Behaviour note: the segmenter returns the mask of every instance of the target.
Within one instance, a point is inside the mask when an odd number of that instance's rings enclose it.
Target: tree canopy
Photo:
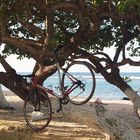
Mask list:
[[[11,72],[16,74],[9,64],[5,61],[4,56],[12,54],[18,54],[19,58],[26,57],[33,58],[37,61],[39,65],[36,70],[39,70],[39,75],[48,70],[48,67],[53,64],[52,58],[54,57],[53,48],[62,43],[65,47],[60,58],[63,66],[65,61],[70,55],[73,59],[76,58],[85,58],[89,60],[94,66],[95,72],[101,73],[107,81],[121,89],[125,93],[127,88],[132,89],[124,80],[120,75],[119,66],[127,64],[134,66],[140,66],[140,62],[132,60],[126,55],[128,51],[131,56],[135,56],[139,57],[140,53],[140,49],[139,45],[140,41],[140,0],[39,0],[41,1],[33,0],[11,0],[13,1],[5,0],[6,1],[0,0],[0,42],[6,44],[3,52],[3,56],[0,56],[0,61],[6,71],[6,74],[10,74]],[[4,78],[6,79],[5,73],[0,73],[0,82],[15,92],[18,90],[11,86],[9,80],[9,84],[5,82]],[[113,46],[115,50],[115,54],[112,60],[109,55],[103,52],[106,47],[110,47]],[[133,102],[135,96],[131,97],[126,93]],[[43,80],[47,77],[43,75],[41,77]],[[139,42],[136,47],[135,42]]]
[[[139,56],[139,47],[134,47],[134,41],[140,41],[139,35],[140,13],[140,7],[139,0],[84,0],[43,0],[39,1],[27,0],[21,0],[7,1],[9,0],[1,1],[0,11],[1,25],[1,42],[7,43],[3,52],[8,54],[15,53],[19,55],[22,53],[26,56],[30,54],[30,50],[35,53],[35,49],[40,51],[43,48],[50,49],[54,46],[62,43],[67,44],[72,43],[77,46],[86,50],[92,50],[93,52],[102,51],[104,47],[109,47],[115,45],[119,55],[122,50],[124,59],[125,57],[125,50],[131,51],[131,55],[135,55]],[[20,44],[22,40],[22,44],[26,44],[26,47],[22,47]],[[130,44],[127,48],[125,47],[130,41]],[[114,59],[117,59],[117,54]]]
[[[42,84],[46,78],[56,71],[56,67],[54,64],[54,54],[52,50],[59,45],[63,45],[65,46],[59,55],[61,64],[63,66],[68,58],[75,59],[75,58],[86,59],[90,62],[93,67],[94,72],[99,73],[104,77],[106,81],[120,89],[133,103],[135,109],[140,108],[140,98],[136,91],[127,82],[129,81],[128,77],[123,78],[120,73],[120,66],[128,64],[132,66],[140,66],[140,62],[130,58],[134,56],[139,58],[140,54],[140,0],[0,0],[0,44],[6,44],[0,56],[0,62],[4,68],[5,72],[0,71],[0,84],[2,84],[8,88],[24,100],[29,93],[29,83],[21,76],[6,62],[5,58],[12,54],[17,54],[19,60],[25,57],[32,58],[37,62],[33,72],[38,78],[38,84]],[[113,45],[115,53],[112,59],[109,54],[104,52],[104,48],[109,48]],[[108,123],[112,126],[108,129],[112,129],[113,126],[117,126],[115,121],[115,125]],[[118,126],[116,133],[118,134]],[[89,115],[93,110],[87,114]],[[103,120],[107,123],[106,119]],[[110,115],[106,113],[107,116]],[[130,138],[128,134],[129,140]]]

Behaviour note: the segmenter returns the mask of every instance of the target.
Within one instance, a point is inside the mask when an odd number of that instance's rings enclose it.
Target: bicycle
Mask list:
[[[36,77],[30,75],[22,77],[31,77],[31,90],[24,103],[23,112],[24,112],[24,116],[28,126],[35,131],[40,131],[47,127],[51,119],[52,113],[51,103],[49,98],[49,94],[54,96],[58,98],[59,100],[59,107],[58,111],[62,110],[62,104],[66,104],[69,102],[75,105],[81,105],[87,103],[92,97],[94,93],[95,89],[95,76],[91,64],[85,61],[71,61],[66,68],[61,67],[58,60],[58,55],[63,46],[57,46],[53,51],[55,54],[55,64],[58,72],[59,82],[59,90],[61,94],[56,93],[53,89],[50,89],[43,86],[38,85],[36,81],[37,81]],[[38,119],[34,121],[33,120],[33,115],[35,111],[38,114],[42,114],[47,117],[43,117],[43,119]],[[80,68],[88,73],[88,75],[83,75],[83,72],[75,72],[80,69]],[[41,122],[46,120],[43,125],[43,122]],[[44,110],[41,109],[43,108]]]
[[[29,93],[26,98],[24,102],[23,109],[24,117],[27,124],[31,129],[37,132],[38,132],[44,129],[48,126],[50,121],[51,121],[52,115],[52,108],[50,99],[48,95],[45,91],[40,88],[40,87],[37,83],[37,77],[36,77],[32,75],[22,75],[22,77],[23,77],[27,80],[28,77],[30,80],[29,87]]]

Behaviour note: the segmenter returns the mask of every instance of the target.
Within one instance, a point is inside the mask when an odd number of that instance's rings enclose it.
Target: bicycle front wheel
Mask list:
[[[95,80],[95,76],[92,69],[91,65],[87,62],[75,61],[68,65],[66,69],[64,74],[62,76],[62,88],[64,92],[67,96],[67,98],[72,104],[79,105],[83,104],[89,101],[93,95],[95,90],[95,84],[96,86]]]
[[[25,120],[27,124],[32,130],[36,131],[40,131],[44,129],[48,126],[51,119],[52,113],[52,109],[50,100],[48,96],[40,90],[38,88],[37,92],[39,93],[30,93],[26,99],[24,103],[24,105],[23,109]],[[38,94],[39,94],[39,100],[35,98],[38,98],[38,96],[35,95]]]

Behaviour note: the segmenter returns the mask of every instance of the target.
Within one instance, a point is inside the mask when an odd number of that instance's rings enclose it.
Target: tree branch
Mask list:
[[[13,74],[17,72],[5,61],[4,57],[0,55],[0,62],[4,68],[7,73],[10,73]]]
[[[46,30],[47,28],[46,32],[46,36],[47,38],[46,37],[45,45],[47,45],[51,44],[52,38],[53,40],[54,32],[54,14],[52,11],[48,16],[47,14],[46,21]],[[48,46],[48,47],[52,47],[50,46],[52,45]]]
[[[102,52],[97,52],[92,54],[95,56],[95,55],[99,56],[100,55],[106,57],[104,58],[99,58],[100,61],[98,62],[102,62],[102,61],[106,62],[106,65],[109,65],[113,63],[113,62],[110,57],[106,54]]]
[[[7,24],[5,22],[5,17],[4,16],[0,16],[0,34],[2,35],[6,35],[7,34],[6,27]]]
[[[117,63],[114,63],[110,65],[107,65],[106,68],[107,69],[115,68],[126,65],[127,64],[129,64],[131,66],[140,66],[140,61],[134,61],[128,58],[124,59],[121,61]]]
[[[42,47],[40,48],[39,46],[37,50],[34,46],[32,46],[33,44],[37,46],[37,42],[29,42],[25,40],[16,38],[12,38],[8,36],[2,36],[1,39],[3,43],[10,44],[17,47],[19,49],[27,53],[33,58],[37,61],[41,63],[41,64],[44,63],[44,57],[42,60],[42,56],[44,56],[42,51]]]
[[[24,51],[25,52],[30,53],[34,55],[35,55],[40,52],[37,52],[37,50],[29,45],[31,43],[32,44],[34,43],[32,42],[33,43],[29,42],[29,43],[28,45],[28,41],[26,41],[22,39],[14,38],[7,36],[2,36],[1,39],[3,43],[15,45],[16,47]],[[37,45],[37,43],[36,43],[33,45]]]
[[[24,0],[21,0],[17,3],[12,3],[10,7],[11,7],[9,11],[9,12],[13,12],[14,13],[15,12],[23,6],[24,2]]]
[[[112,19],[120,21],[121,20],[128,21],[132,21],[132,16],[129,14],[121,14],[123,13],[119,14],[118,15],[118,16],[115,15],[111,13],[104,13],[106,12],[102,13],[98,16],[100,19],[107,19],[112,18]],[[138,16],[136,15],[134,15],[134,18]]]
[[[41,40],[44,40],[46,36],[45,37],[45,33],[43,33],[43,31],[41,29],[34,25],[26,22],[20,21],[22,20],[16,20],[19,22],[27,29],[29,30],[29,32],[35,36],[41,37]]]

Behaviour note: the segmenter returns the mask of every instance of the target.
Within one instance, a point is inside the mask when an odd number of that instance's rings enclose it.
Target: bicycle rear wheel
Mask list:
[[[48,126],[51,119],[52,113],[52,109],[50,100],[48,96],[40,90],[38,88],[37,92],[39,93],[40,99],[39,101],[37,96],[34,95],[37,93],[30,93],[26,99],[24,103],[23,111],[24,113],[25,120],[27,124],[32,130],[36,131],[40,131],[44,129]]]
[[[86,62],[77,61],[73,62],[69,65],[67,67],[64,74],[62,76],[62,89],[64,90],[64,94],[67,94],[67,98],[72,104],[79,105],[83,104],[89,101],[93,95],[95,90],[95,84],[96,86],[95,80],[95,76],[92,69],[91,65],[87,62]]]

